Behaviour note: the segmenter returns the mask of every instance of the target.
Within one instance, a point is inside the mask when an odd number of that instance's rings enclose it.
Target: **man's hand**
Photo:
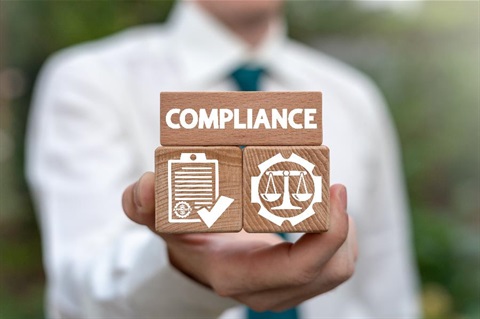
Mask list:
[[[335,288],[352,276],[357,255],[357,248],[354,223],[346,212],[347,200],[346,188],[342,185],[333,185],[331,189],[331,220],[329,232],[319,234],[305,234],[295,243],[286,242],[275,234],[251,234],[243,232],[238,233],[188,234],[177,235],[158,234],[166,241],[171,264],[187,275],[212,289],[219,295],[233,298],[258,311],[272,310],[279,311],[293,307],[306,300]],[[154,232],[154,173],[146,173],[139,180],[124,191],[123,198],[123,207],[126,214],[131,220],[148,227]]]

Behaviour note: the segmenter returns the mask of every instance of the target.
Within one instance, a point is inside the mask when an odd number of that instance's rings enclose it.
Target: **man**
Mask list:
[[[39,210],[45,250],[45,263],[48,276],[48,309],[52,318],[151,318],[217,317],[233,306],[224,316],[230,318],[243,318],[246,305],[258,311],[270,310],[281,311],[297,306],[294,316],[302,318],[358,318],[417,317],[415,279],[410,253],[405,196],[399,168],[396,141],[385,106],[374,86],[359,73],[333,59],[315,52],[286,38],[280,1],[219,2],[179,2],[167,25],[135,28],[101,41],[72,48],[52,58],[40,77],[31,118],[28,149],[28,174]],[[330,231],[324,234],[293,235],[294,245],[274,234],[226,234],[156,235],[153,230],[153,174],[147,172],[138,182],[126,187],[146,171],[153,170],[153,152],[159,143],[158,92],[163,91],[217,91],[234,90],[245,85],[234,75],[239,71],[263,70],[255,88],[271,91],[322,91],[324,95],[324,144],[331,148],[331,181],[344,183],[349,189],[348,210],[358,228],[346,214],[347,198],[345,186],[337,185],[331,187],[332,223]],[[352,275],[359,245],[354,277],[343,283]],[[123,193],[123,213],[120,199]]]

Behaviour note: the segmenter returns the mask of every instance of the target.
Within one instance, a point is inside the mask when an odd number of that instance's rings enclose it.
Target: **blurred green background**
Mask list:
[[[287,17],[292,36],[357,67],[373,78],[385,94],[397,125],[402,145],[404,165],[410,195],[416,255],[422,282],[422,302],[426,318],[480,318],[480,57],[480,5],[478,1],[433,1],[403,3],[388,1],[296,1],[287,3]],[[0,0],[0,269],[0,318],[43,318],[43,293],[45,278],[42,267],[40,237],[24,176],[24,136],[33,84],[41,65],[52,52],[77,43],[99,38],[133,25],[163,22],[172,6],[170,1],[8,1]]]

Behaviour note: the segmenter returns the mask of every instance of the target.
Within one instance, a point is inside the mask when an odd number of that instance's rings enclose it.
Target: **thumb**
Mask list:
[[[147,172],[136,182],[126,188],[122,197],[122,204],[125,214],[133,221],[137,223],[148,227],[154,231],[155,227],[155,200],[154,185],[155,177],[153,172]]]

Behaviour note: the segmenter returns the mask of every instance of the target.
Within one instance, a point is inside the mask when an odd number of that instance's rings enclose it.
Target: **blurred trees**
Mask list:
[[[480,50],[479,2],[427,2],[410,12],[391,12],[358,9],[353,2],[313,2],[308,6],[292,6],[290,24],[294,36],[313,44],[320,49],[355,66],[371,76],[380,87],[388,102],[399,132],[412,211],[416,253],[422,280],[426,315],[432,318],[449,318],[461,315],[480,316],[480,225],[479,217],[480,209]],[[299,25],[302,21],[308,21],[308,29]]]
[[[411,203],[416,253],[423,285],[424,306],[427,318],[480,317],[480,223],[479,219],[480,205],[480,31],[478,2],[425,2],[403,10],[371,9],[349,1],[296,1],[287,3],[287,16],[292,36],[357,67],[373,78],[385,94],[398,129],[403,151],[404,164]],[[99,38],[137,24],[164,22],[173,1],[0,1],[0,254],[0,318],[42,318],[42,299],[43,280],[39,236],[23,173],[23,140],[33,83],[41,65],[50,54],[62,48],[81,42]]]

